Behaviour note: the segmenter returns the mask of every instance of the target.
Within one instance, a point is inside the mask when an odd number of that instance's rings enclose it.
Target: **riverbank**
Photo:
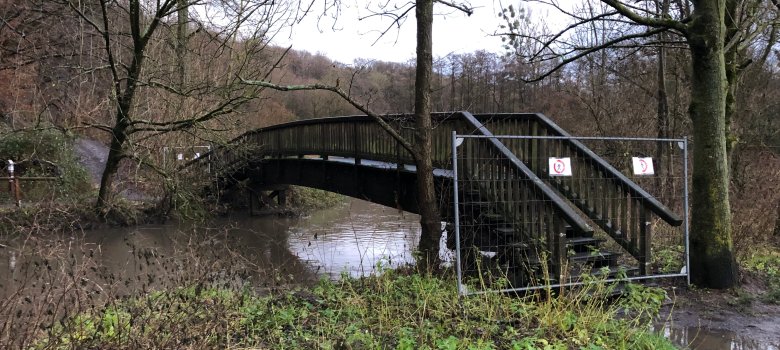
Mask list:
[[[19,208],[12,206],[0,207],[0,235],[12,235],[66,233],[80,232],[99,228],[125,226],[123,227],[159,222],[164,219],[156,215],[154,205],[142,202],[121,201],[103,214],[98,213],[91,204],[91,201],[86,200],[81,202],[47,201],[42,201],[34,203],[24,203]]]
[[[636,316],[652,312],[651,307],[635,301],[655,292],[639,287],[635,289],[637,296],[612,304],[598,294],[607,292],[607,286],[566,296],[548,298],[536,296],[520,297],[495,294],[457,298],[454,284],[443,278],[400,271],[386,271],[383,275],[356,279],[345,277],[338,281],[323,280],[314,287],[261,295],[250,292],[195,286],[153,293],[116,302],[94,312],[83,313],[60,323],[34,343],[40,348],[195,348],[202,349],[245,348],[278,349],[560,349],[584,348],[615,349],[673,349],[672,343],[648,330],[648,319],[616,317],[619,310],[631,309]]]
[[[613,324],[614,311],[597,299],[583,298],[538,299],[489,295],[458,298],[452,276],[446,274],[439,277],[412,275],[404,269],[377,277],[370,277],[410,260],[409,250],[418,237],[416,216],[362,202],[353,202],[349,205],[317,211],[304,218],[234,216],[196,225],[148,225],[18,237],[0,250],[0,348],[123,348],[223,348],[227,347],[292,348],[291,338],[302,348],[415,348],[427,346],[434,348],[511,348],[513,339],[526,348],[544,348],[544,343],[566,347],[570,338],[580,342],[625,339],[625,333],[650,338],[646,320],[636,324]],[[337,280],[338,272],[356,277]],[[599,334],[599,338],[583,338],[591,334]]]
[[[761,275],[754,271],[744,270],[742,274],[742,283],[738,288],[727,290],[707,290],[686,287],[666,288],[673,301],[662,308],[658,318],[657,331],[663,332],[680,345],[687,345],[692,349],[724,350],[731,349],[765,350],[770,349],[775,350],[780,349],[780,304],[774,299],[777,287],[772,285],[772,276]]]
[[[40,335],[40,328],[50,330],[66,316],[73,317],[109,306],[147,298],[157,293],[173,293],[198,281],[206,281],[201,290],[211,289],[245,298],[278,297],[287,293],[313,293],[318,278],[336,278],[345,271],[355,279],[412,262],[411,250],[419,236],[418,216],[356,200],[349,200],[346,204],[312,212],[304,217],[254,217],[234,211],[231,217],[217,218],[201,224],[175,223],[110,228],[106,226],[60,233],[46,232],[39,228],[40,234],[24,235],[0,248],[0,271],[9,275],[0,274],[0,331],[21,327]],[[676,288],[665,287],[671,303],[660,316],[661,324],[655,327],[656,332],[667,336],[680,346],[706,341],[699,349],[730,349],[733,343],[741,349],[774,349],[765,344],[777,344],[771,339],[778,314],[769,279],[780,264],[767,252],[749,261],[742,261],[743,266],[752,266],[740,289],[729,291],[689,290],[681,285]],[[454,277],[445,275],[440,277],[448,290],[449,305],[455,305]],[[38,222],[58,222],[63,214],[38,212]],[[58,305],[51,316],[46,314],[50,305]],[[28,313],[32,307],[44,313]],[[351,281],[345,288],[357,288]],[[502,298],[492,302],[505,303]],[[75,216],[66,220],[79,221]],[[0,348],[15,348],[1,344]]]

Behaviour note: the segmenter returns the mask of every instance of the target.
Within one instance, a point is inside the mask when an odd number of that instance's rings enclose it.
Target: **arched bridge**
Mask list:
[[[546,282],[567,282],[567,266],[576,266],[579,272],[585,266],[615,274],[625,260],[633,261],[623,271],[647,275],[651,254],[651,218],[657,218],[675,227],[682,223],[680,217],[610,164],[542,114],[495,114],[473,115],[467,112],[434,113],[433,148],[434,175],[443,219],[450,223],[459,222],[460,241],[456,243],[450,231],[448,245],[452,248],[459,244],[462,253],[475,252],[465,265],[487,260],[508,274],[514,284],[528,285],[544,274]],[[189,169],[210,165],[213,186],[224,189],[242,181],[257,189],[281,185],[300,185],[334,192],[417,213],[416,172],[412,155],[367,115],[305,120],[258,129],[247,133],[190,164]],[[548,177],[548,157],[568,157],[575,172],[569,177]],[[382,118],[408,140],[413,139],[413,117],[408,115],[389,115]],[[453,133],[479,136],[457,147],[457,164],[453,164]],[[599,245],[609,239],[626,259],[618,260],[619,254],[601,249]],[[502,141],[492,135],[526,135],[532,137]],[[455,217],[454,185],[458,188],[458,218]]]

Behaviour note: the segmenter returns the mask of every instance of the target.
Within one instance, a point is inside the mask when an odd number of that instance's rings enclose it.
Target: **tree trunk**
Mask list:
[[[731,218],[729,202],[729,173],[728,169],[725,132],[726,124],[726,100],[728,85],[726,74],[724,53],[725,15],[725,0],[696,0],[688,37],[692,60],[692,77],[690,114],[693,122],[693,187],[690,270],[692,281],[698,286],[712,288],[728,288],[737,285],[737,269],[733,252]]]
[[[774,236],[780,238],[780,200],[778,200],[777,205],[777,211],[776,209],[777,214],[775,226],[773,233]]]
[[[188,7],[187,0],[178,0],[177,3],[178,8],[177,11],[177,40],[175,49],[176,49],[178,77],[179,88],[184,91],[186,73],[185,68],[186,44],[187,40],[188,18]]]
[[[664,139],[669,137],[669,108],[666,79],[666,51],[664,45],[660,45],[657,50],[657,122],[656,129],[658,138]],[[666,177],[672,176],[669,172],[672,168],[669,164],[671,160],[664,156],[664,150],[668,145],[663,142],[658,142],[656,146],[656,157],[658,171],[667,171]],[[658,176],[656,179],[656,193],[667,195],[666,188],[666,184],[663,180],[665,176]],[[660,11],[663,16],[668,14],[669,0],[664,0],[661,2],[656,1],[656,6],[660,7]],[[666,37],[665,33],[660,33],[659,38],[662,43],[666,41]],[[674,198],[674,196],[669,196],[669,198]]]
[[[104,210],[112,200],[113,194],[112,184],[121,160],[124,156],[124,147],[128,137],[131,121],[130,117],[132,112],[134,99],[142,69],[145,48],[147,41],[140,35],[141,31],[139,25],[141,16],[140,3],[136,1],[131,1],[130,12],[130,17],[132,29],[133,51],[132,63],[129,68],[124,90],[121,89],[121,78],[114,76],[117,96],[118,95],[115,123],[112,129],[112,139],[107,161],[102,176],[97,200],[95,205],[97,210]],[[106,49],[110,52],[111,48],[107,45]],[[107,30],[107,21],[105,21]]]
[[[419,157],[416,159],[417,173],[418,204],[421,217],[421,236],[419,244],[421,267],[425,268],[436,267],[439,262],[439,243],[441,236],[441,222],[435,192],[433,177],[432,152],[432,140],[431,101],[432,50],[433,0],[418,0],[416,8],[417,30],[417,56],[415,90],[415,147]]]
[[[96,208],[99,210],[107,208],[108,204],[113,200],[113,181],[121,160],[123,151],[122,150],[126,136],[124,130],[119,130],[116,126],[113,131],[113,135],[106,164],[103,171],[98,195],[96,204]]]

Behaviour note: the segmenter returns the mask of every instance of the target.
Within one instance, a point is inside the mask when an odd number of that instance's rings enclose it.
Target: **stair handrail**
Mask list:
[[[536,117],[549,130],[561,137],[573,147],[575,151],[591,159],[596,167],[600,170],[612,176],[613,179],[621,184],[630,194],[641,202],[646,207],[670,225],[677,226],[681,225],[684,221],[667,207],[614,167],[601,157],[596,154],[581,142],[560,127],[543,114],[537,112]]]
[[[539,190],[544,199],[552,203],[554,209],[575,232],[582,233],[591,233],[595,230],[551,188],[540,178],[523,162],[512,152],[490,131],[473,115],[469,112],[465,111],[458,112],[464,121],[474,127],[474,132],[485,137],[491,145],[495,148],[497,152],[507,159],[514,168],[524,177],[532,183],[535,188]]]

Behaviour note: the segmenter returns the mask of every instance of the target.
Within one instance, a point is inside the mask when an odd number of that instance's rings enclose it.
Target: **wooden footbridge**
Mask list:
[[[459,223],[459,242],[450,229],[448,247],[460,247],[464,271],[483,263],[505,272],[515,286],[530,285],[544,277],[546,283],[569,281],[584,268],[615,274],[620,269],[642,275],[648,274],[651,255],[651,219],[659,219],[671,226],[681,226],[681,218],[609,163],[541,114],[495,114],[473,115],[467,112],[434,113],[433,150],[434,175],[443,219],[450,224]],[[368,116],[349,116],[298,121],[250,131],[188,165],[200,175],[209,164],[212,188],[223,189],[242,182],[257,191],[281,185],[298,185],[330,191],[417,213],[416,172],[413,156]],[[548,157],[569,157],[574,171],[569,177],[548,177]],[[413,137],[413,118],[408,115],[388,115],[383,118],[410,141]],[[460,135],[480,136],[458,146],[457,164],[453,164],[453,131]],[[494,135],[526,135],[530,138],[503,140]],[[458,190],[458,214],[455,218],[454,185]],[[611,251],[599,247],[606,241],[611,241]]]

